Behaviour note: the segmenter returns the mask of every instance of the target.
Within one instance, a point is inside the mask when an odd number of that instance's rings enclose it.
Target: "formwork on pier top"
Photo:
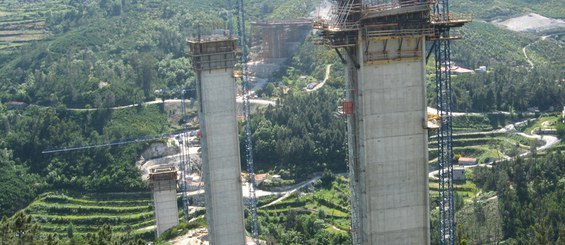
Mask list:
[[[238,40],[237,37],[232,36],[215,35],[202,38],[187,39],[190,49],[188,55],[193,64],[193,68],[198,71],[208,71],[218,69],[226,69],[233,68],[237,61],[237,53],[239,52],[237,45]]]

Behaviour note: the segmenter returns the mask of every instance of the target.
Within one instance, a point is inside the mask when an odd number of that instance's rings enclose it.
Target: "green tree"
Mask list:
[[[557,123],[555,127],[557,132],[557,135],[559,139],[565,139],[565,123]]]
[[[9,230],[10,229],[13,237],[13,241],[20,245],[29,244],[34,244],[38,240],[39,232],[39,225],[34,223],[31,216],[25,214],[21,211],[16,213],[14,217],[10,220]]]

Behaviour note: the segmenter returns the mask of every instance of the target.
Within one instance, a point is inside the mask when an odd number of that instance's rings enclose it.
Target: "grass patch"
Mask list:
[[[478,190],[477,186],[470,180],[468,180],[464,182],[454,182],[454,185],[453,185],[455,193],[463,197],[464,201],[469,201],[473,197],[474,197]],[[430,197],[431,199],[438,198],[439,196],[439,183],[436,181],[432,181],[434,182],[429,182]]]

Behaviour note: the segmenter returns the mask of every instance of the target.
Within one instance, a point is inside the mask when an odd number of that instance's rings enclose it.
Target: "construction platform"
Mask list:
[[[252,27],[255,31],[256,39],[261,39],[262,43],[261,58],[268,61],[274,59],[289,58],[298,48],[312,28],[312,21],[309,19],[290,19],[286,20],[274,20],[251,22]]]
[[[191,59],[193,67],[196,71],[208,71],[220,69],[232,69],[237,61],[236,53],[238,52],[237,45],[238,38],[234,37],[219,35],[213,35],[192,39],[186,39],[190,49],[189,58]]]
[[[433,13],[432,8],[437,2],[434,0],[390,0],[386,1],[338,0],[331,10],[331,18],[319,18],[313,22],[313,28],[318,31],[318,38],[314,41],[320,44],[325,45],[331,48],[354,47],[359,39],[358,34],[361,34],[362,38],[377,39],[384,39],[423,36],[429,40],[442,38],[459,39],[460,35],[446,36],[437,31],[441,27],[450,27],[448,28],[460,27],[472,20],[472,15],[465,14],[445,13]]]

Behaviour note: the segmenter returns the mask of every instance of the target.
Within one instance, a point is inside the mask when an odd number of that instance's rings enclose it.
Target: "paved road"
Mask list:
[[[272,202],[262,206],[262,208],[271,206],[276,204],[282,201],[287,198],[293,193],[302,188],[308,185],[321,178],[321,176],[318,176],[302,183],[296,187],[290,190],[281,192],[272,192],[260,190],[256,190],[256,196],[259,197],[258,191],[262,195],[274,195],[272,194],[278,195],[282,195],[281,197],[277,199]],[[247,193],[247,197],[249,197],[249,193]]]
[[[249,101],[251,104],[268,105],[276,105],[276,102],[274,101],[262,99],[249,99]],[[243,103],[243,98],[240,96],[239,95],[236,99],[236,102],[239,103]]]
[[[284,191],[269,191],[258,189],[255,190],[257,198],[265,196],[276,195],[283,195],[289,193],[295,192],[295,191],[308,185],[319,179],[320,179],[321,176],[317,176],[309,180],[307,180],[293,186],[288,186],[289,189]],[[248,184],[247,182],[242,185],[243,195],[243,197],[248,198],[249,198],[249,191]]]
[[[251,99],[249,100],[251,104],[269,105],[274,105],[277,103],[276,102],[268,100],[258,99]],[[113,110],[118,110],[122,109],[131,108],[138,106],[140,104],[129,104],[131,105],[118,106],[107,108]],[[67,108],[67,110],[72,111],[95,111],[100,109],[102,108]],[[163,100],[157,100],[153,101],[143,102],[142,105],[161,104],[162,104]],[[182,103],[182,99],[167,99],[163,103]],[[236,102],[238,103],[242,103],[242,101],[241,97],[237,97]],[[188,104],[191,100],[185,100]]]
[[[267,207],[275,204],[285,199],[298,190],[312,183],[321,178],[321,176],[316,176],[309,180],[307,180],[298,184],[293,186],[289,186],[289,189],[285,191],[278,191],[280,192],[273,191],[268,191],[257,189],[256,190],[256,196],[257,198],[265,196],[274,195],[280,195],[281,197],[277,199],[270,203],[263,206],[261,207]],[[243,185],[243,195],[245,198],[249,198],[249,189],[246,182]],[[345,173],[338,173],[334,175],[337,176],[346,176],[349,174]]]
[[[452,115],[455,116],[474,115],[485,115],[485,113],[466,112],[452,112]],[[427,107],[427,112],[431,114],[439,114],[437,108]],[[487,114],[510,114],[510,112],[500,111],[496,111],[498,112],[491,112]]]

